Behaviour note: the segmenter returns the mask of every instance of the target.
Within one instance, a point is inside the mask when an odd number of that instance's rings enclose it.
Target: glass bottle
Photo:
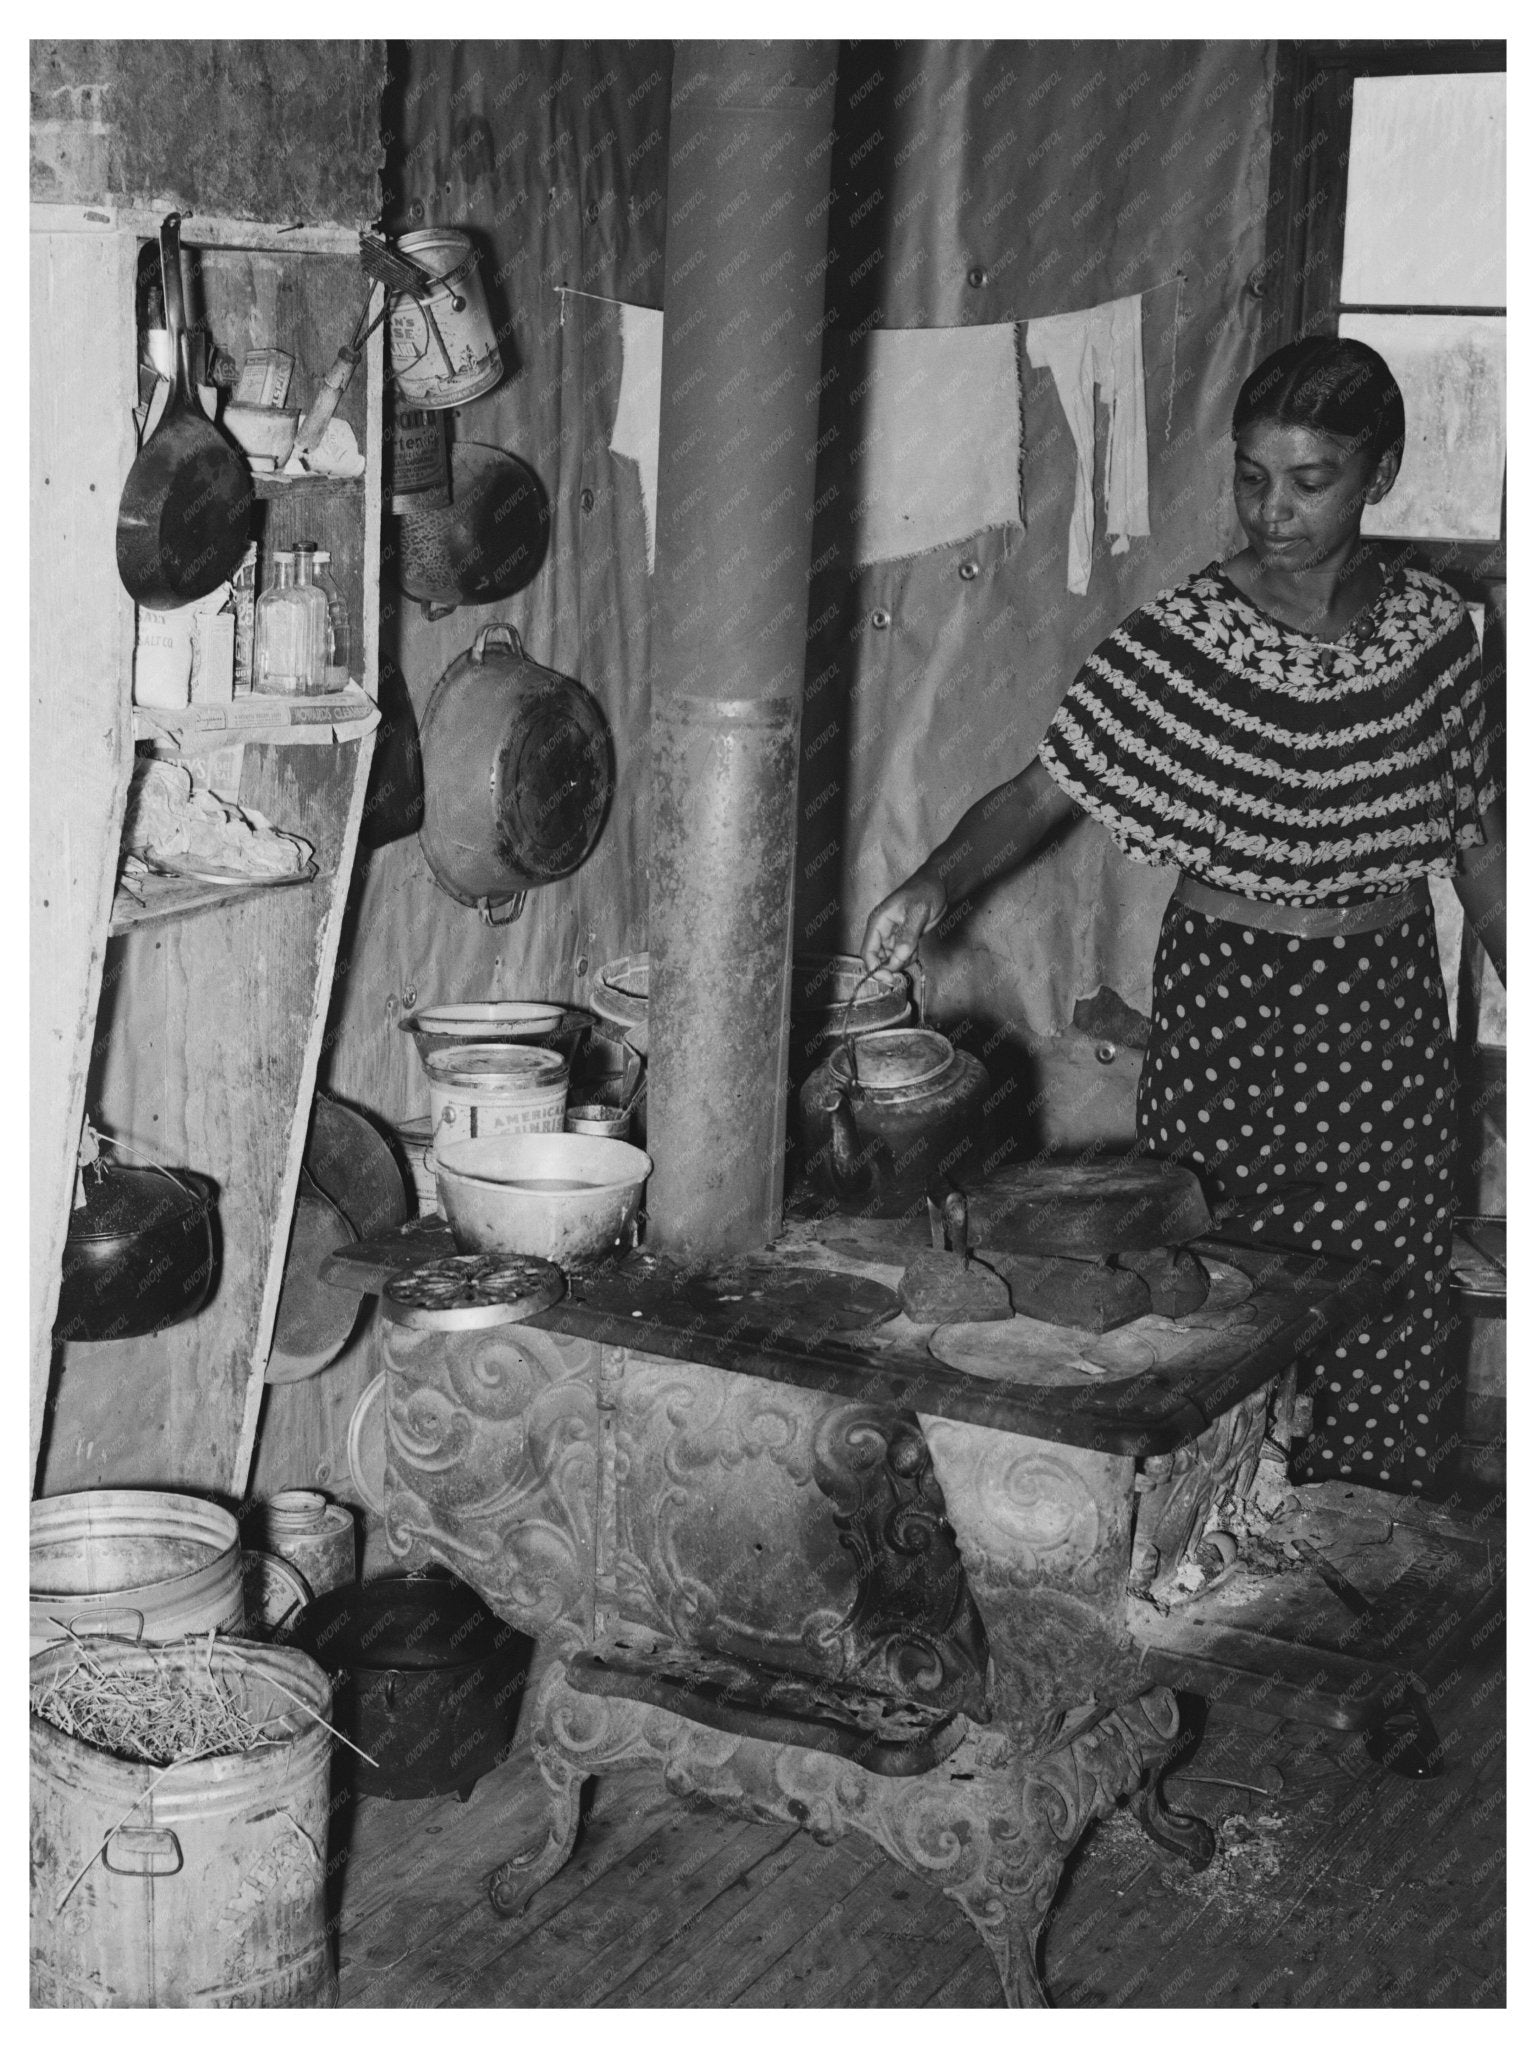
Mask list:
[[[313,544],[299,544],[293,551],[291,580],[284,580],[282,556],[277,556],[278,582],[258,598],[255,615],[255,650],[253,688],[264,693],[298,696],[324,693],[329,614],[324,592],[315,581]]]
[[[233,577],[233,600],[235,616],[234,690],[238,693],[248,692],[252,688],[254,655],[254,621],[258,582],[258,542],[252,541]]]
[[[331,556],[327,550],[317,548],[315,552],[315,581],[325,594],[329,618],[325,688],[328,693],[340,692],[346,687],[351,673],[349,616],[344,598],[331,572]]]

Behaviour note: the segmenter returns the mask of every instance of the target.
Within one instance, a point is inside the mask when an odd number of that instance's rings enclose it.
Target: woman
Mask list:
[[[1401,396],[1384,360],[1362,343],[1319,336],[1283,347],[1248,377],[1233,412],[1235,506],[1248,546],[1137,610],[1084,664],[1028,769],[972,806],[942,845],[867,920],[864,963],[901,966],[953,903],[1023,863],[1064,822],[1086,811],[1131,858],[1180,869],[1155,956],[1152,1030],[1137,1097],[1137,1147],[1196,1169],[1221,1227],[1303,1250],[1380,1260],[1398,1280],[1389,1317],[1348,1334],[1322,1369],[1301,1476],[1443,1492],[1456,1439],[1445,1291],[1457,1173],[1451,1045],[1426,876],[1448,873],[1500,976],[1504,976],[1503,812],[1489,777],[1493,740],[1473,626],[1453,591],[1360,538],[1362,510],[1392,489],[1406,434]]]

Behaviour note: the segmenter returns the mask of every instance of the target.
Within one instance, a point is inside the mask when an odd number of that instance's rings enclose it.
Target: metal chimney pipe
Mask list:
[[[777,1232],[782,1209],[798,748],[804,681],[837,44],[681,42],[675,52],[671,109],[656,553],[657,627],[653,643],[648,1142],[656,1164],[647,1199],[649,1243],[688,1262],[762,1246]]]

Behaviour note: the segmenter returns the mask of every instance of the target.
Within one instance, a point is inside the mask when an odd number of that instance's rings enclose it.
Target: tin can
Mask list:
[[[392,299],[389,320],[389,361],[400,398],[407,407],[449,410],[484,394],[501,382],[503,367],[479,272],[476,252],[468,236],[458,230],[429,227],[400,236],[398,250],[439,281],[422,299],[401,292]]]
[[[452,502],[447,443],[440,411],[419,407],[399,407],[393,417],[390,436],[391,475],[391,511],[398,517],[447,508]]]
[[[270,1496],[261,1515],[263,1547],[295,1566],[315,1597],[353,1582],[356,1576],[356,1541],[352,1515],[344,1505],[328,1501],[321,1493],[292,1488]]]

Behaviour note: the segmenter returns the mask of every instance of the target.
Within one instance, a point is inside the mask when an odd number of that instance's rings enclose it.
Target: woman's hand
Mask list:
[[[902,968],[913,958],[924,933],[941,919],[949,905],[946,891],[941,881],[919,871],[881,902],[868,918],[861,949],[862,962],[869,971],[879,967]]]

